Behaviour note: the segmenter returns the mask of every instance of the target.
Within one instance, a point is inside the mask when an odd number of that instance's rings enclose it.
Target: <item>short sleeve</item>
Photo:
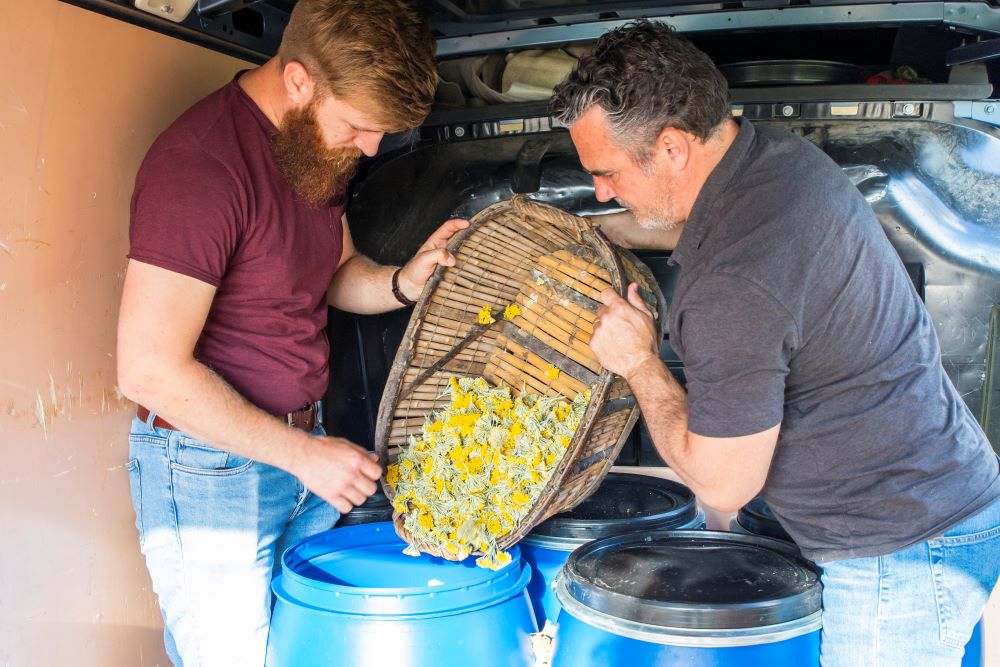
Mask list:
[[[690,431],[708,437],[737,437],[761,432],[781,423],[783,416],[785,382],[798,338],[795,322],[786,309],[772,296],[746,279],[730,275],[713,273],[698,277],[688,290],[675,316],[677,345],[682,354],[688,394]]]
[[[244,218],[240,204],[240,189],[232,173],[216,159],[197,149],[177,148],[159,150],[154,146],[139,169],[131,205],[130,244],[129,258],[186,275],[218,287],[236,248]]]

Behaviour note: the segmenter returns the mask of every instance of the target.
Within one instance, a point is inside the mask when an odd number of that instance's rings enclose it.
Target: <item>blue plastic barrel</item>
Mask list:
[[[270,667],[428,667],[528,667],[534,664],[530,636],[537,628],[526,591],[531,569],[522,563],[517,548],[511,550],[512,562],[497,572],[475,566],[473,558],[457,563],[425,555],[411,557],[401,553],[406,545],[395,533],[391,523],[370,523],[326,531],[288,548],[282,556],[282,571],[271,583],[276,599],[267,647],[266,665]]]
[[[725,532],[684,530],[629,533],[592,542],[573,552],[557,581],[556,590],[561,606],[551,667],[659,665],[683,665],[687,667],[818,667],[822,595],[818,567],[800,556],[793,545],[769,538]]]
[[[528,590],[539,626],[543,626],[547,618],[555,622],[559,612],[559,604],[553,588],[557,576],[572,551],[590,541],[633,530],[705,528],[705,515],[697,507],[694,495],[689,488],[675,481],[649,475],[619,472],[607,474],[598,489],[575,508],[556,515],[538,525],[519,543],[523,559],[531,565],[533,574]]]

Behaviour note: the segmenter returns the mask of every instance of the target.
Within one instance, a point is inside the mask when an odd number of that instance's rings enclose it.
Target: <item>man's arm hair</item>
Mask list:
[[[780,424],[759,433],[735,437],[708,437],[688,431],[688,406],[686,392],[659,359],[651,359],[627,379],[638,402],[655,447],[664,460],[705,505],[722,512],[734,512],[752,499],[764,485],[777,440]]]

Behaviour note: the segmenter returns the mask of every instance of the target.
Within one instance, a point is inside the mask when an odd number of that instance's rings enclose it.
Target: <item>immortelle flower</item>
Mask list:
[[[448,390],[452,396],[447,409],[426,416],[421,438],[412,437],[395,462],[386,468],[386,481],[395,493],[393,508],[400,514],[413,542],[403,552],[412,555],[435,548],[463,560],[474,552],[482,554],[475,564],[497,570],[510,562],[510,555],[498,547],[497,540],[517,529],[534,504],[568,448],[590,398],[589,390],[572,399],[536,395],[525,391],[513,393],[508,386],[491,386],[483,377],[450,378]]]
[[[478,323],[482,325],[487,325],[492,324],[496,321],[492,315],[492,306],[485,306],[478,312]]]

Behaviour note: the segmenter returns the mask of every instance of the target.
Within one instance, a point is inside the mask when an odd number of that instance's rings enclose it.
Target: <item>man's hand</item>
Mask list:
[[[400,291],[409,299],[416,300],[427,281],[433,273],[437,265],[454,266],[456,262],[455,257],[445,249],[450,239],[459,231],[468,227],[470,221],[462,219],[450,219],[441,225],[424,243],[417,251],[413,258],[401,270],[399,276],[399,283]]]
[[[342,514],[350,512],[353,507],[363,504],[377,489],[377,482],[381,475],[381,468],[371,454],[361,447],[343,438],[314,436],[309,438],[302,455],[295,463],[291,472],[297,476],[307,488],[333,506]]]
[[[634,282],[628,286],[628,300],[623,299],[612,289],[606,289],[601,294],[602,306],[599,310],[590,344],[592,350],[600,363],[606,368],[628,380],[645,364],[651,361],[659,362],[659,337],[653,317],[638,293],[638,286]]]

